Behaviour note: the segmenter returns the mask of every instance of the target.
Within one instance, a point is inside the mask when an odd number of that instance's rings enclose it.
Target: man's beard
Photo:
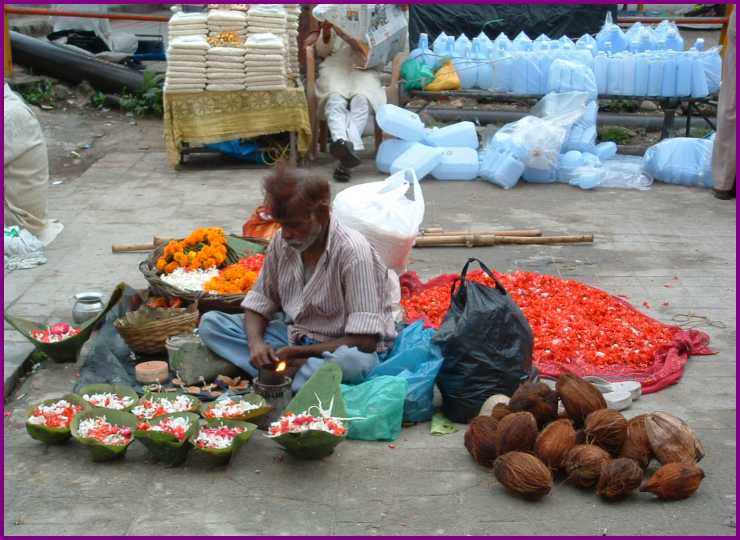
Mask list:
[[[286,243],[292,248],[301,253],[303,252],[315,243],[322,233],[322,229],[321,225],[315,223],[310,233],[305,239],[301,240],[286,240]]]

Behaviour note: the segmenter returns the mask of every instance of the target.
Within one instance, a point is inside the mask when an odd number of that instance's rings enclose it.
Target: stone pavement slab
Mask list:
[[[4,424],[5,480],[4,526],[7,534],[357,534],[683,534],[734,535],[736,514],[736,426],[735,201],[719,202],[706,190],[657,185],[647,192],[609,190],[583,191],[563,185],[521,185],[507,192],[483,182],[464,183],[427,181],[422,184],[427,208],[424,226],[452,229],[542,228],[545,233],[595,233],[594,245],[414,249],[410,266],[424,278],[459,270],[468,256],[478,256],[500,270],[532,270],[580,280],[613,293],[627,295],[628,301],[667,324],[680,315],[695,314],[719,355],[691,358],[681,383],[642,398],[626,412],[627,416],[664,409],[686,419],[703,440],[707,455],[701,464],[707,475],[697,495],[685,501],[667,504],[639,494],[619,504],[604,504],[592,492],[577,490],[558,479],[550,495],[537,505],[509,496],[487,471],[473,464],[463,445],[464,425],[457,433],[442,437],[430,436],[428,422],[406,429],[394,444],[347,441],[329,459],[309,463],[294,461],[258,432],[228,468],[212,468],[199,456],[191,456],[182,468],[168,469],[151,462],[144,448],[135,442],[122,463],[94,464],[80,444],[46,448],[25,434],[23,412],[29,404],[70,390],[77,375],[77,365],[47,365],[22,383],[5,407],[11,414]],[[73,293],[94,288],[109,293],[120,280],[141,288],[147,284],[136,267],[144,254],[111,254],[110,244],[150,242],[152,236],[179,236],[206,224],[236,232],[261,199],[260,180],[265,172],[238,168],[172,171],[162,153],[120,153],[101,159],[80,178],[51,191],[50,206],[67,228],[49,250],[47,266],[5,274],[5,310],[44,320],[71,316]],[[383,179],[368,161],[356,170],[352,184]],[[23,340],[5,325],[5,345]],[[321,161],[314,168],[328,175],[332,165]]]

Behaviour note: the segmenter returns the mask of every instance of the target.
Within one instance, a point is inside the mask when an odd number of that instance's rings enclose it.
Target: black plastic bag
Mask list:
[[[525,316],[502,285],[484,263],[471,257],[464,266],[459,279],[452,286],[450,307],[434,340],[441,348],[444,360],[437,382],[443,398],[443,412],[452,421],[465,423],[478,414],[483,402],[493,394],[511,395],[519,384],[530,377],[532,370],[533,333]],[[471,262],[477,262],[495,283],[495,288],[465,280]]]

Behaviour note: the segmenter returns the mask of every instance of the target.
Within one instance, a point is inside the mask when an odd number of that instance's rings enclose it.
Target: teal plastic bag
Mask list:
[[[401,434],[404,406],[407,390],[407,381],[403,378],[392,376],[382,376],[354,386],[346,385],[341,385],[341,389],[346,408],[347,418],[364,418],[360,420],[349,421],[349,429],[347,435],[348,439],[375,441],[393,441]]]
[[[406,91],[415,90],[420,90],[430,83],[434,80],[434,74],[430,67],[425,64],[424,59],[420,56],[408,59],[401,65],[401,76],[404,83],[404,88]]]
[[[440,347],[431,341],[436,332],[433,328],[424,328],[422,321],[417,321],[403,329],[395,340],[394,347],[385,360],[376,367],[368,376],[371,380],[376,377],[392,375],[400,377],[408,381],[408,389],[404,409],[404,420],[410,422],[422,422],[430,420],[434,413],[433,398],[435,381],[443,363],[443,358]]]

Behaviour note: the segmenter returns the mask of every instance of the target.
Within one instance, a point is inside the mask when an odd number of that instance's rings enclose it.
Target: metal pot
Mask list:
[[[85,292],[74,295],[75,303],[72,311],[73,315],[73,319],[76,324],[80,324],[99,315],[105,308],[103,301],[103,293],[95,292]]]

